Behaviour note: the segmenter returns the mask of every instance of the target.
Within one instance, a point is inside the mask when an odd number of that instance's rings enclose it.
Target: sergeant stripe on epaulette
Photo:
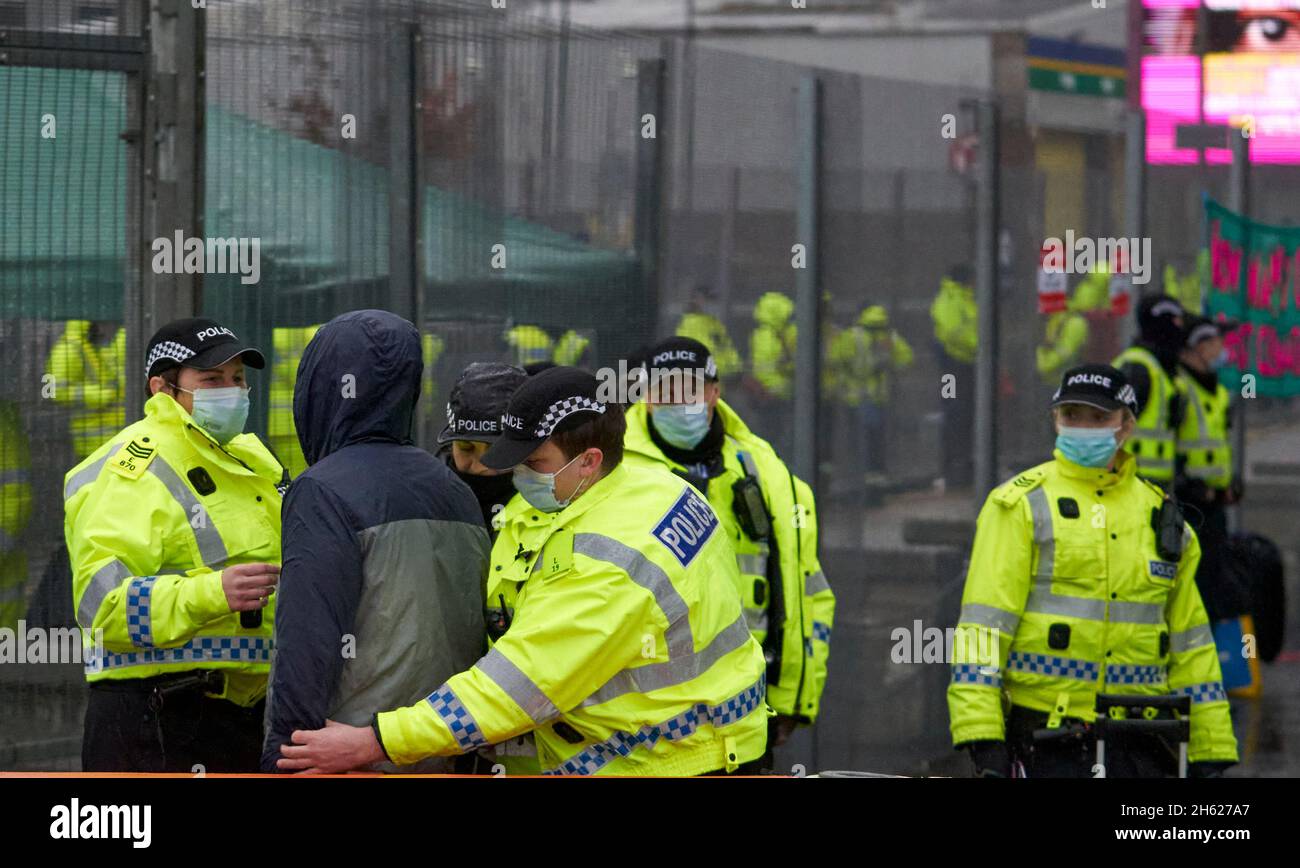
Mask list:
[[[135,457],[142,459],[148,458],[153,453],[154,449],[150,447],[143,447],[134,441],[130,441],[124,449]]]

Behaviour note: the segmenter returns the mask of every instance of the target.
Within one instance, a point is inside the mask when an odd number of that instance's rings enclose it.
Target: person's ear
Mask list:
[[[592,475],[598,471],[603,461],[603,453],[599,448],[593,447],[585,452],[580,467],[583,476],[588,476]]]
[[[170,387],[170,385],[162,376],[152,376],[148,381],[151,396]]]

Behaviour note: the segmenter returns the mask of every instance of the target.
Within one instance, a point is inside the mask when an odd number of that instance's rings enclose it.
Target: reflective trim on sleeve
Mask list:
[[[126,615],[128,633],[133,645],[142,648],[149,648],[154,645],[151,626],[150,599],[153,587],[157,580],[157,576],[134,578],[127,586]]]
[[[754,633],[766,631],[769,623],[768,614],[765,609],[756,609],[745,607],[743,611],[749,630]]]
[[[12,484],[30,484],[31,479],[30,470],[27,468],[12,468],[14,469],[0,470],[0,487]]]
[[[147,470],[161,481],[183,511],[186,521],[194,532],[203,564],[214,569],[223,565],[228,555],[226,547],[219,533],[210,520],[206,520],[195,528],[193,518],[197,513],[195,508],[203,510],[202,506],[186,484],[161,455],[156,455]]]
[[[475,664],[476,668],[490,679],[519,706],[536,724],[542,724],[558,716],[560,712],[533,680],[497,649],[493,649]]]
[[[582,707],[597,705],[629,693],[648,693],[692,681],[711,668],[718,660],[750,642],[750,630],[743,616],[738,618],[716,636],[705,648],[694,654],[660,663],[656,663],[625,669],[617,674],[581,703]]]
[[[762,576],[766,576],[767,564],[767,556],[762,554],[737,554],[737,561],[739,569],[742,574],[749,574]]]
[[[100,472],[113,453],[110,449],[104,456],[81,470],[66,481],[64,492],[65,503],[82,488],[96,480]]]
[[[460,748],[462,753],[467,752],[487,743],[481,729],[471,714],[463,705],[452,690],[445,683],[425,699],[434,711],[448,727]]]
[[[1055,544],[1050,507],[1045,493],[1041,487],[1035,487],[1027,496],[1033,518],[1034,530],[1034,539],[1038,552],[1038,566],[1035,577],[1050,581],[1054,573]]]
[[[832,632],[832,628],[828,625],[818,621],[814,621],[812,625],[813,639],[829,644]]]
[[[1056,594],[1041,588],[1036,588],[1029,593],[1025,608],[1025,613],[1035,613],[1079,618],[1088,620],[1101,621],[1105,619],[1106,601]]]
[[[82,628],[89,629],[92,625],[95,617],[107,595],[121,584],[123,580],[131,576],[131,571],[121,561],[114,559],[103,566],[92,576],[88,585],[82,595],[77,608],[77,619]]]
[[[209,636],[197,638],[180,647],[172,648],[158,648],[122,654],[106,654],[101,658],[90,644],[83,651],[85,658],[84,667],[87,674],[93,674],[101,671],[147,665],[147,666],[204,662],[238,662],[269,663],[274,645],[273,640],[263,637],[241,636]]]
[[[1108,619],[1113,622],[1156,625],[1165,623],[1164,607],[1160,604],[1144,603],[1121,601],[1110,601]]]
[[[1100,673],[1100,668],[1097,662],[1059,657],[1051,655],[1035,654],[1012,651],[1009,656],[1006,669],[1010,670],[1085,681],[1095,681]]]
[[[1221,681],[1215,681],[1174,688],[1172,692],[1178,694],[1187,695],[1191,697],[1193,704],[1197,704],[1227,700],[1226,692]]]
[[[543,771],[543,775],[592,775],[616,759],[626,757],[638,748],[652,749],[660,740],[675,741],[684,739],[692,735],[703,725],[722,728],[738,721],[764,706],[765,679],[761,678],[755,684],[719,705],[698,704],[657,725],[645,726],[636,733],[616,732],[607,740],[589,746],[555,768]]]
[[[634,582],[651,592],[669,624],[664,637],[671,656],[688,655],[694,653],[694,641],[689,621],[689,609],[665,571],[640,552],[615,539],[595,533],[579,533],[574,536],[573,551],[593,559],[611,563],[626,572]]]
[[[1201,647],[1215,644],[1212,630],[1208,623],[1196,626],[1184,631],[1178,631],[1170,634],[1170,650],[1174,653],[1183,653]]]
[[[975,603],[968,603],[962,606],[958,624],[972,624],[992,628],[1014,637],[1021,617],[1012,612],[988,605]]]
[[[952,683],[959,684],[974,684],[992,687],[1000,687],[1002,682],[1001,672],[994,667],[986,666],[982,664],[952,664]]]
[[[1161,684],[1167,679],[1166,667],[1158,665],[1106,665],[1106,680],[1108,684]]]
[[[811,596],[831,589],[823,570],[818,570],[807,577],[805,588],[805,594]]]

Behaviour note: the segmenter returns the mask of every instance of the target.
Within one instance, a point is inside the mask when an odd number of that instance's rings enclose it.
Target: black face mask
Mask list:
[[[494,507],[498,505],[504,506],[517,493],[513,483],[512,473],[489,476],[470,474],[456,470],[456,475],[469,486],[479,503],[486,523],[491,527],[491,521],[494,514]]]

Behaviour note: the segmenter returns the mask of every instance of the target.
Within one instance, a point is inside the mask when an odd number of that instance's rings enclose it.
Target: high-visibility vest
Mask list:
[[[1069,461],[1056,449],[1054,460],[1034,467],[992,491],[979,516],[952,654],[952,680],[947,691],[953,744],[1005,739],[1004,702],[1054,716],[1093,721],[1098,693],[1133,695],[1183,694],[1191,697],[1190,761],[1236,761],[1237,750],[1213,635],[1195,580],[1202,552],[1193,530],[1184,522],[1182,557],[1174,563],[1160,556],[1150,515],[1165,499],[1159,487],[1137,477],[1133,457],[1121,450],[1114,470],[1082,467]]]
[[[29,444],[17,405],[7,401],[0,401],[0,628],[16,629],[18,621],[24,617],[28,563],[25,550],[20,544],[20,537],[30,521],[32,506],[31,468]]]
[[[940,290],[931,305],[931,312],[936,340],[940,342],[948,356],[960,363],[969,364],[974,361],[978,342],[978,310],[973,288],[948,278],[942,278]]]
[[[757,476],[776,536],[784,610],[779,677],[767,683],[768,704],[779,713],[812,721],[816,719],[826,678],[830,639],[834,622],[835,598],[818,559],[816,506],[810,489],[790,471],[767,443],[752,433],[735,412],[721,399],[714,410],[721,416],[727,436],[723,446],[724,472],[708,481],[707,496],[737,557],[738,589],[749,628],[761,644],[767,638],[772,590],[768,578],[769,543],[750,539],[741,528],[733,507],[733,484],[746,475]],[[664,454],[650,436],[648,407],[640,403],[628,409],[624,460],[631,466],[659,467],[682,472],[689,470]]]
[[[698,341],[708,348],[713,356],[720,377],[728,377],[740,373],[743,368],[742,359],[725,326],[717,317],[701,312],[689,312],[684,314],[675,331],[676,335],[691,338]]]
[[[701,495],[671,472],[619,465],[565,509],[549,514],[533,509],[510,510],[493,550],[489,575],[519,585],[511,625],[487,654],[469,670],[452,677],[419,704],[377,715],[382,744],[391,760],[401,765],[429,756],[462,753],[533,731],[543,775],[695,775],[755,760],[765,752],[767,727],[763,652],[749,631],[734,589],[736,562],[716,515]]]
[[[512,362],[521,367],[534,363],[551,361],[554,345],[552,338],[540,327],[525,324],[512,327],[506,332],[505,341],[512,351]]]
[[[1133,436],[1126,442],[1125,447],[1137,460],[1138,473],[1148,479],[1165,485],[1173,480],[1175,467],[1175,445],[1176,433],[1172,427],[1169,412],[1169,401],[1176,393],[1176,385],[1153,354],[1142,347],[1131,346],[1119,354],[1111,363],[1114,368],[1122,368],[1125,364],[1134,363],[1142,365],[1148,372],[1150,387],[1146,403],[1141,409]]]
[[[74,450],[78,458],[83,458],[121,430],[125,423],[123,351],[125,340],[125,329],[119,329],[111,343],[100,348],[89,340],[90,322],[85,320],[68,321],[63,334],[52,348],[47,358],[45,374],[51,378],[54,400],[71,408],[70,428]]]
[[[1183,461],[1183,472],[1187,477],[1200,480],[1213,488],[1226,490],[1232,482],[1233,466],[1232,449],[1228,434],[1230,395],[1226,387],[1220,383],[1212,393],[1205,389],[1199,381],[1185,372],[1180,372],[1178,385],[1185,398],[1186,409],[1177,437],[1177,453]]]
[[[83,634],[83,661],[88,681],[141,678],[196,669],[221,669],[227,673],[226,699],[249,706],[264,696],[272,648],[275,596],[264,609],[261,627],[246,630],[230,607],[220,582],[223,568],[242,563],[280,563],[280,495],[276,489],[284,471],[254,434],[240,434],[224,445],[216,443],[169,394],[157,393],[145,405],[145,418],[126,428],[66,474],[65,481],[65,532],[73,573],[73,603]]]
[[[273,347],[274,353],[269,390],[270,406],[268,412],[268,441],[271,449],[293,478],[306,470],[306,462],[298,440],[293,414],[293,398],[298,366],[306,347],[319,329],[319,325],[291,328],[277,328],[273,330]]]

